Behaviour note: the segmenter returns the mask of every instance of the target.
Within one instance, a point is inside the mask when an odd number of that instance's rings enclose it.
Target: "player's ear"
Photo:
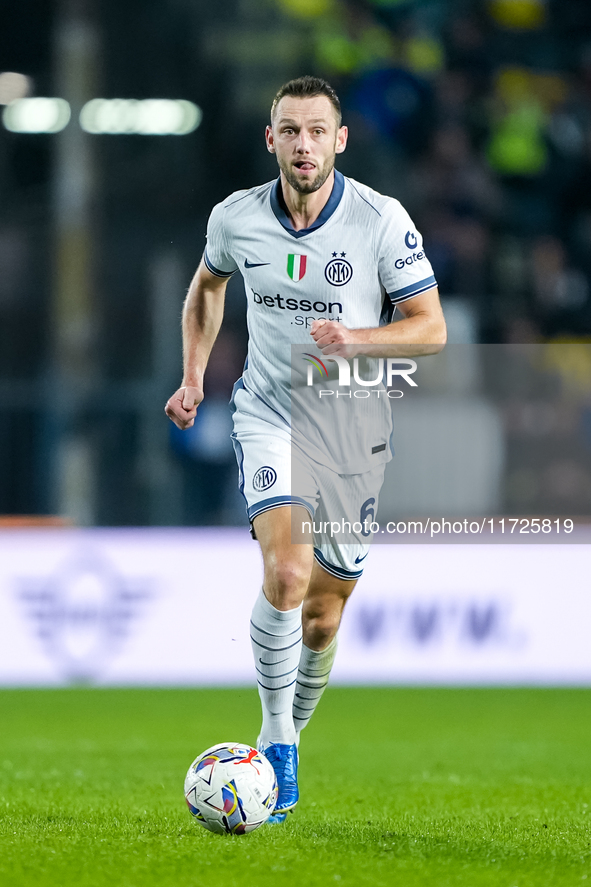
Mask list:
[[[265,135],[267,150],[271,153],[275,153],[274,139],[273,134],[272,127],[269,125],[267,125]]]
[[[344,152],[347,144],[348,134],[348,130],[347,126],[342,126],[338,129],[335,149],[335,153],[340,153]]]

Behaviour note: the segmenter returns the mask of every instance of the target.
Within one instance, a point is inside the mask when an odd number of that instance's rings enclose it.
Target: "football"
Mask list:
[[[248,745],[237,743],[223,743],[206,750],[193,761],[186,775],[184,786],[185,799],[192,815],[203,827],[217,834],[229,834],[244,835],[264,824],[274,810],[278,792],[276,777],[272,766],[264,755]]]

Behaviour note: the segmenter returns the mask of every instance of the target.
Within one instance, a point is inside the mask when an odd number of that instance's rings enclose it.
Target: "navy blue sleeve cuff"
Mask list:
[[[431,276],[420,281],[417,281],[407,286],[392,293],[388,293],[389,298],[393,304],[404,301],[420,294],[438,285],[435,278],[432,274]]]
[[[213,265],[209,259],[207,254],[207,250],[205,250],[204,255],[204,261],[207,268],[212,274],[221,278],[228,278],[234,274],[237,269],[228,272],[218,269]]]

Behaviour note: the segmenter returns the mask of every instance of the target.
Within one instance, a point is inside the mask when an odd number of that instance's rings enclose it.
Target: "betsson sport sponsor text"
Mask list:
[[[340,322],[342,318],[339,312],[344,311],[341,302],[332,302],[326,303],[319,300],[313,302],[308,299],[285,298],[278,293],[274,296],[262,295],[251,288],[254,304],[263,305],[269,308],[278,308],[282,310],[310,312],[321,312],[322,316],[318,317],[307,314],[307,316],[297,315],[292,320],[293,325],[311,326],[314,321],[318,319],[334,320]],[[325,311],[329,316],[324,315]]]

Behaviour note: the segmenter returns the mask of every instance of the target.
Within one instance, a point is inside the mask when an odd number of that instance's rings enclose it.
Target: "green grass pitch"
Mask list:
[[[223,887],[300,887],[359,885],[417,887],[452,885],[503,887],[546,887],[591,884],[591,690],[329,688],[301,743],[301,802],[284,826],[265,826],[247,837],[212,836],[191,819],[182,796],[182,780],[193,757],[218,741],[255,741],[258,724],[258,699],[254,690],[0,690],[0,884],[4,887]]]

